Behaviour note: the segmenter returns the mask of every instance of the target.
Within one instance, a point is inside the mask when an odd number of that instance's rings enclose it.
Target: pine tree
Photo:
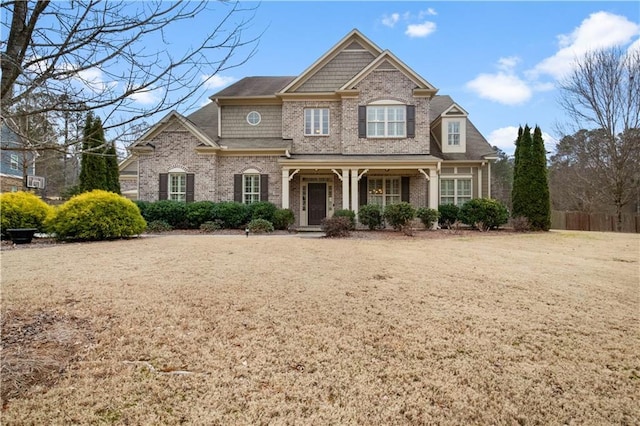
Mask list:
[[[537,125],[534,132],[531,150],[531,163],[530,186],[533,199],[529,207],[529,219],[533,230],[549,230],[551,221],[550,216],[550,199],[548,178],[546,152],[541,130]]]
[[[106,166],[104,154],[104,133],[100,119],[94,117],[92,113],[88,113],[86,121],[83,136],[80,179],[80,188],[81,192],[91,191],[95,189],[106,189]]]

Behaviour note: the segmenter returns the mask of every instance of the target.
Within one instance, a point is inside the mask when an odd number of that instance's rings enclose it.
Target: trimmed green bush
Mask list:
[[[58,208],[54,217],[48,221],[48,225],[58,239],[101,240],[127,237],[142,233],[146,227],[146,223],[140,212],[139,208],[130,200],[117,194],[101,190],[95,190],[74,197]]]
[[[224,229],[241,229],[249,220],[249,210],[247,205],[235,202],[222,202],[217,204],[216,203],[215,214],[215,220],[218,220]]]
[[[147,223],[146,231],[150,233],[157,233],[168,232],[172,230],[173,230],[173,228],[170,224],[165,221],[161,220],[157,220]]]
[[[137,200],[133,202],[138,206],[138,207],[143,217],[146,221],[147,216],[146,215],[147,208],[153,203],[146,201]],[[79,194],[74,194],[77,195]]]
[[[431,229],[432,225],[437,222],[440,215],[438,211],[434,209],[430,209],[425,207],[422,207],[416,210],[416,216],[420,219],[426,229]]]
[[[53,215],[55,209],[47,204],[34,194],[27,192],[20,191],[0,194],[0,226],[3,238],[7,229],[22,228],[36,228],[40,232],[46,231],[45,225],[47,218]]]
[[[221,229],[221,224],[217,221],[207,221],[200,225],[200,230],[204,232],[214,232]]]
[[[259,202],[253,203],[248,205],[249,215],[251,220],[259,219],[263,219],[273,223],[275,213],[277,208],[273,203],[264,201],[265,202]]]
[[[274,214],[274,218],[273,223],[275,229],[282,230],[288,230],[290,226],[295,223],[295,217],[293,211],[290,209],[277,209]]]
[[[323,219],[321,223],[321,229],[325,234],[326,236],[331,238],[348,237],[352,228],[352,223],[348,217],[340,216],[333,216],[335,217],[327,218]]]
[[[187,210],[186,203],[169,200],[163,200],[151,203],[144,209],[143,217],[147,222],[160,221],[164,221],[171,225],[173,228],[182,229],[189,227],[186,214]]]
[[[402,202],[400,203],[387,205],[384,210],[384,220],[396,230],[401,230],[406,227],[409,222],[415,217],[416,213],[415,209],[408,202]]]
[[[468,200],[460,209],[459,218],[463,223],[484,231],[495,228],[508,222],[509,214],[507,208],[498,200],[486,198]]]
[[[438,221],[440,225],[444,227],[449,228],[458,220],[459,211],[459,207],[453,204],[438,205],[439,218]]]
[[[270,233],[274,231],[274,228],[272,223],[264,219],[252,219],[247,226],[250,232],[255,233]]]
[[[335,211],[333,217],[343,217],[348,219],[350,223],[350,230],[354,230],[355,228],[355,220],[356,216],[354,211],[347,209],[340,209]]]
[[[211,221],[215,218],[215,214],[216,204],[210,201],[199,201],[186,204],[186,218],[189,228],[198,229],[204,222]]]
[[[359,222],[363,225],[367,226],[369,230],[379,229],[383,227],[383,216],[382,209],[379,205],[373,204],[369,204],[367,205],[361,206],[358,212],[358,216]]]

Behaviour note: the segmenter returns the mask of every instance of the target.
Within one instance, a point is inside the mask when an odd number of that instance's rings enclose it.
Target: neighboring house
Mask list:
[[[353,30],[299,76],[281,77],[247,77],[211,96],[212,102],[187,117],[175,112],[169,113],[129,148],[132,155],[121,163],[121,186],[130,197],[148,201],[167,199],[185,201],[199,200],[252,202],[269,201],[283,208],[292,208],[298,226],[314,226],[339,209],[358,210],[360,205],[376,203],[381,206],[406,201],[417,207],[432,207],[447,203],[461,204],[474,197],[490,197],[490,161],[496,158],[492,148],[469,120],[467,112],[448,96],[436,96],[437,89],[387,50],[382,50],[358,31]]]
[[[11,148],[22,148],[23,144],[19,136],[2,120],[0,127],[0,192],[14,192],[23,190],[25,172],[29,175],[35,174],[34,165],[32,159],[32,154],[19,150],[11,150]]]

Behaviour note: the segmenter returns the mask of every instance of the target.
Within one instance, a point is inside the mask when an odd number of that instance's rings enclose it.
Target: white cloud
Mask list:
[[[516,105],[521,104],[529,100],[532,95],[532,90],[527,83],[523,81],[513,74],[503,72],[499,72],[495,74],[480,74],[473,80],[468,82],[466,86],[482,98],[490,100],[507,105]]]
[[[201,75],[201,80],[203,83],[204,88],[211,90],[219,89],[228,85],[238,80],[235,77],[218,75],[217,74],[212,76],[206,75]]]
[[[640,25],[630,21],[626,17],[602,11],[591,14],[570,34],[563,34],[558,36],[558,44],[560,49],[552,56],[545,59],[536,65],[531,74],[533,78],[540,74],[547,74],[557,79],[561,78],[572,70],[576,58],[591,50],[616,46],[624,45],[630,42],[632,38],[640,32]]]
[[[157,89],[147,89],[139,90],[133,93],[129,97],[137,103],[145,105],[150,105],[159,102],[161,98],[161,94],[160,90],[156,88]]]
[[[425,23],[419,24],[412,24],[408,25],[405,34],[411,37],[425,37],[429,35],[435,31],[437,26],[434,22],[428,21],[423,22]]]
[[[499,148],[508,155],[512,156],[515,152],[515,142],[518,136],[518,132],[519,128],[515,126],[506,126],[508,127],[499,128],[494,130],[488,135],[487,139],[490,144]],[[542,135],[544,141],[546,152],[553,152],[558,141],[543,130]],[[533,127],[532,132],[533,134]]]
[[[399,21],[400,17],[399,13],[393,13],[390,15],[384,15],[382,19],[382,24],[388,27],[393,28],[398,21]]]
[[[630,53],[634,51],[640,51],[640,39],[639,37],[636,41],[631,44],[627,50],[628,53]]]
[[[428,9],[424,11],[420,11],[418,15],[418,19],[422,19],[427,16],[433,16],[437,15],[437,12],[432,8],[428,8]]]
[[[498,62],[498,68],[504,71],[508,72],[512,72],[516,65],[521,62],[520,58],[516,56],[513,56],[509,57],[504,57],[499,59]]]

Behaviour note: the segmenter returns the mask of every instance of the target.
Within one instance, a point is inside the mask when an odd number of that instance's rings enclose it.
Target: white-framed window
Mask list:
[[[244,174],[242,181],[242,189],[243,187],[242,199],[244,204],[250,204],[255,203],[260,201],[260,174]]]
[[[406,105],[371,105],[367,107],[367,137],[406,137]]]
[[[177,201],[186,202],[186,173],[168,173],[168,199],[173,201]]]
[[[472,199],[472,180],[469,178],[455,178],[451,179],[441,179],[440,198],[440,204],[453,204],[460,206]]]
[[[309,136],[324,136],[329,135],[329,108],[306,108],[304,111],[304,135]]]
[[[10,166],[11,170],[18,170],[19,168],[19,155],[17,154],[11,154],[10,157]]]
[[[460,146],[460,121],[449,121],[447,124],[447,137],[448,145],[453,146]]]
[[[401,202],[401,179],[398,177],[370,177],[368,180],[368,194],[367,203],[378,205],[382,207],[392,204],[396,204]]]
[[[261,114],[256,111],[252,111],[247,114],[247,115],[246,119],[249,124],[253,126],[258,125],[261,121]]]
[[[18,192],[18,187],[16,186],[11,186],[11,192]]]

